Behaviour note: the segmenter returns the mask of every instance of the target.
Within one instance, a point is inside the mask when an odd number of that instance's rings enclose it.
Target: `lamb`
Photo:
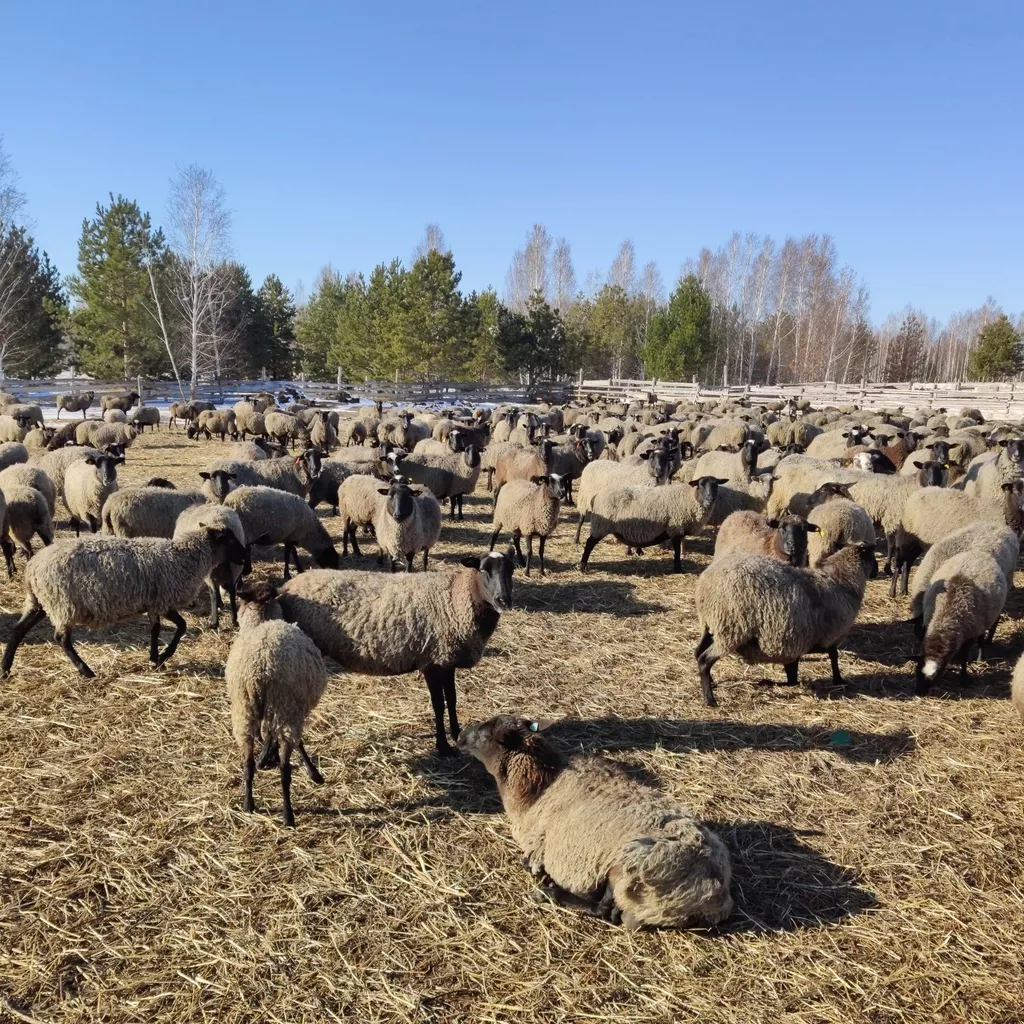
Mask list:
[[[295,822],[291,799],[291,755],[294,748],[313,783],[321,784],[325,781],[305,750],[302,736],[304,723],[323,695],[328,675],[318,648],[297,626],[282,621],[282,613],[274,587],[263,583],[241,591],[240,631],[233,643],[225,665],[225,679],[231,706],[232,731],[242,759],[243,808],[248,814],[254,810],[253,783],[256,766],[256,747],[260,744],[259,768],[269,767],[276,752],[282,788],[284,825],[292,828]]]
[[[379,546],[378,563],[382,565],[384,554],[389,556],[391,570],[395,571],[397,560],[404,556],[407,561],[408,571],[412,571],[413,556],[422,550],[424,572],[428,565],[428,554],[439,538],[442,526],[442,512],[437,498],[428,491],[411,488],[402,476],[393,479],[388,488],[378,488],[378,493],[386,499],[378,509],[374,524],[376,538]]]
[[[1011,700],[1024,722],[1024,654],[1018,660],[1013,671],[1012,680]]]
[[[539,537],[540,576],[545,575],[544,552],[546,539],[552,535],[557,526],[560,507],[565,494],[563,481],[556,473],[534,477],[529,481],[514,480],[505,485],[495,504],[490,545],[492,551],[503,529],[511,530],[520,566],[525,566],[527,578],[530,574],[533,553],[533,537]],[[527,539],[527,554],[524,560],[521,548],[521,538],[525,535]]]
[[[204,481],[203,490],[209,500],[222,503],[232,485],[264,486],[271,487],[307,498],[320,472],[322,461],[320,454],[316,449],[308,449],[301,454],[291,458],[255,461],[219,460],[213,463],[208,471],[199,472]]]
[[[0,444],[0,470],[16,464],[27,463],[29,460],[29,453],[27,449],[23,444],[16,442],[8,442]]]
[[[349,543],[351,543],[353,556],[361,556],[355,532],[359,526],[372,528],[375,524],[378,512],[383,502],[379,482],[372,477],[363,475],[354,475],[345,479],[338,489],[337,498],[338,513],[341,519],[343,542],[342,556],[347,556]]]
[[[103,414],[102,421],[109,424],[120,423],[127,423],[128,419],[126,413],[119,409],[108,409]]]
[[[289,579],[289,555],[297,572],[303,572],[296,549],[300,546],[310,553],[321,567],[337,568],[339,563],[337,553],[326,530],[315,513],[301,496],[266,486],[240,486],[225,497],[223,505],[237,513],[242,523],[248,544],[271,545],[284,544],[284,579]]]
[[[605,758],[577,755],[567,760],[541,733],[547,723],[501,715],[489,721],[468,727],[459,734],[458,749],[480,760],[495,779],[516,842],[525,855],[524,864],[541,883],[541,892],[560,906],[573,908],[634,930],[644,927],[681,927],[694,924],[715,924],[728,917],[732,909],[730,859],[720,839],[659,791],[637,782],[619,765]]]
[[[32,557],[25,571],[26,595],[21,617],[12,628],[0,667],[0,678],[9,674],[17,648],[28,632],[44,618],[49,618],[62,648],[80,674],[91,678],[94,674],[73,647],[72,632],[75,626],[97,628],[114,624],[139,614],[148,614],[151,623],[150,662],[158,668],[173,655],[188,626],[178,609],[191,604],[214,564],[244,560],[244,549],[230,531],[218,529],[197,529],[179,540],[102,538],[58,541]],[[170,620],[177,629],[162,653],[158,649],[161,617]]]
[[[482,558],[466,558],[459,567],[427,573],[395,574],[355,571],[312,570],[290,580],[280,590],[279,599],[286,620],[295,623],[311,638],[323,654],[333,658],[345,671],[384,676],[395,676],[417,671],[422,672],[431,696],[435,721],[436,747],[440,757],[454,754],[445,734],[444,711],[447,705],[451,737],[460,735],[456,709],[456,668],[468,669],[478,664],[503,612],[511,606],[514,549],[510,546],[503,554],[489,553]]]
[[[205,504],[190,506],[180,513],[174,528],[172,539],[182,541],[187,533],[200,529],[214,529],[227,530],[235,537],[243,553],[243,559],[225,561],[214,565],[206,579],[210,597],[210,610],[209,627],[214,630],[219,629],[219,614],[223,604],[221,592],[227,593],[232,625],[237,628],[238,620],[236,597],[236,585],[250,556],[244,528],[236,512],[221,505]]]
[[[133,390],[125,394],[119,395],[107,395],[101,396],[100,406],[103,413],[110,409],[118,409],[126,413],[132,408],[139,399],[139,394]]]
[[[195,439],[201,434],[205,434],[207,440],[211,440],[213,435],[219,435],[222,444],[228,434],[235,440],[239,439],[234,409],[228,410],[205,410],[199,413],[197,418],[188,427],[186,432],[189,439]]]
[[[159,429],[161,418],[159,409],[154,406],[139,406],[132,410],[128,417],[128,422],[137,427],[140,433],[144,432],[144,428],[148,426],[153,430]]]
[[[590,554],[600,540],[609,535],[641,552],[643,548],[669,540],[672,544],[674,555],[673,572],[682,572],[681,556],[684,537],[699,530],[707,520],[715,503],[719,484],[725,482],[713,477],[702,477],[687,484],[668,485],[660,487],[637,487],[611,488],[598,493],[593,502],[590,525],[590,535],[586,541],[580,563],[580,572],[586,572]]]
[[[45,426],[47,427],[33,427],[26,435],[23,442],[26,448],[33,449],[47,449],[56,435],[57,432],[55,427]]]
[[[607,489],[634,486],[655,486],[667,484],[671,474],[671,457],[665,450],[658,448],[645,454],[637,464],[628,464],[599,461],[587,463],[580,478],[576,499],[578,516],[575,543],[579,544],[582,527],[587,515],[592,511],[596,496]]]
[[[966,683],[968,656],[973,645],[977,643],[979,660],[986,639],[991,642],[999,618],[1005,605],[1008,587],[1006,574],[992,554],[979,550],[967,550],[953,556],[940,565],[924,593],[923,604],[923,620],[924,632],[916,674],[918,696],[925,695],[932,684],[940,678],[950,660],[958,659],[961,666],[961,681]]]
[[[124,462],[123,458],[102,454],[97,456],[89,455],[68,465],[64,479],[64,499],[71,515],[71,521],[78,537],[82,522],[87,522],[92,533],[97,533],[101,523],[103,506],[108,497],[118,489],[116,466]]]
[[[829,556],[843,547],[859,544],[874,545],[876,538],[873,521],[864,509],[848,498],[836,497],[814,507],[807,518],[808,523],[818,527],[813,538],[809,538],[809,565],[816,569]]]
[[[1,488],[6,508],[5,524],[7,531],[27,557],[31,558],[33,553],[32,538],[38,535],[44,546],[52,545],[54,534],[53,522],[46,498],[38,489],[20,483],[5,482]],[[9,575],[13,574],[13,561],[7,561]],[[7,552],[5,547],[5,562]]]
[[[968,550],[981,550],[995,558],[1007,579],[1008,586],[1012,586],[1013,574],[1020,554],[1020,542],[1016,533],[1008,527],[994,522],[974,522],[951,533],[930,547],[914,574],[914,582],[911,594],[911,616],[920,637],[922,631],[924,594],[938,568],[955,555]]]
[[[769,520],[764,515],[751,511],[738,511],[732,513],[725,519],[717,533],[714,552],[715,559],[736,553],[758,554],[798,567],[806,567],[808,563],[808,534],[818,532],[820,528],[800,516],[788,515],[778,520]]]
[[[0,442],[15,443],[23,443],[30,429],[30,423],[27,417],[22,416],[16,417],[6,414],[0,414]]]
[[[205,503],[205,497],[200,491],[182,491],[157,485],[115,490],[103,503],[101,517],[103,531],[108,534],[121,537],[155,537],[172,538],[179,515],[187,508]]]
[[[440,456],[418,455],[414,453],[396,458],[395,463],[397,471],[408,478],[411,482],[420,484],[430,490],[439,501],[449,498],[452,519],[458,507],[458,519],[463,520],[463,496],[474,491],[480,474],[481,458],[476,448],[470,444],[463,452]]]
[[[92,405],[95,395],[92,390],[77,394],[60,394],[56,396],[57,418],[59,419],[61,411],[67,411],[71,413],[81,411],[84,420],[86,416],[86,411]]]
[[[788,685],[797,685],[799,659],[808,653],[825,650],[830,656],[833,685],[842,686],[837,645],[849,632],[860,609],[867,580],[878,574],[872,545],[855,545],[836,552],[815,569],[800,569],[760,555],[734,554],[713,561],[697,580],[695,600],[702,637],[695,652],[706,706],[716,707],[711,669],[720,658],[734,653],[753,663],[782,663],[785,669]]]

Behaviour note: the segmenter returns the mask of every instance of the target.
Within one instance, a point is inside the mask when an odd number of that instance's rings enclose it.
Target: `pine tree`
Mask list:
[[[294,326],[296,311],[291,294],[276,275],[270,274],[264,280],[257,297],[261,322],[258,334],[258,344],[261,369],[265,366],[271,379],[289,379],[296,370],[293,349],[295,339]]]
[[[656,314],[651,322],[648,342],[643,353],[646,371],[651,377],[670,380],[681,380],[704,369],[713,357],[715,348],[711,325],[711,300],[696,275],[688,275],[680,281],[671,297],[667,308]]]
[[[462,276],[455,268],[453,254],[432,249],[416,261],[408,274],[406,299],[409,370],[414,376],[428,380],[432,378],[462,379],[468,359],[472,321],[458,287]]]
[[[972,380],[1001,380],[1019,373],[1024,369],[1024,360],[1021,349],[1021,335],[1015,330],[1005,313],[981,329],[978,335],[978,342],[969,362],[969,374]]]
[[[84,221],[79,246],[78,274],[69,280],[70,291],[79,304],[71,316],[71,329],[78,353],[78,363],[84,371],[96,377],[129,379],[137,374],[157,375],[169,368],[158,325],[151,311],[152,301],[146,263],[159,267],[164,257],[164,239],[161,230],[153,231],[148,213],[143,214],[136,202],[110,195],[110,206],[97,205],[95,218]]]
[[[305,306],[298,312],[295,327],[296,343],[303,372],[316,378],[325,379],[332,375],[333,368],[330,364],[330,350],[337,337],[339,314],[345,302],[346,282],[329,266],[321,272],[313,292]]]

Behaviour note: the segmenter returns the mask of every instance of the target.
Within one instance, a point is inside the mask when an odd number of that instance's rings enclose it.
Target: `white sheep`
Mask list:
[[[205,503],[205,496],[200,491],[185,491],[157,486],[145,486],[116,490],[107,497],[102,506],[101,520],[104,533],[122,537],[172,537],[179,515],[187,508]]]
[[[81,524],[87,522],[92,533],[96,533],[101,526],[103,506],[108,497],[118,489],[116,466],[124,462],[123,458],[102,454],[87,456],[70,464],[66,470],[63,483],[64,495],[77,536],[79,536]]]
[[[429,550],[438,542],[442,527],[442,512],[437,498],[428,491],[411,488],[404,477],[397,477],[385,488],[378,488],[378,494],[386,499],[378,508],[374,523],[375,534],[379,548],[377,564],[383,564],[384,555],[388,555],[391,571],[395,571],[398,560],[404,557],[411,573],[415,553],[423,552],[423,570],[427,570]]]
[[[495,504],[490,545],[492,552],[502,531],[510,529],[520,565],[525,566],[527,578],[531,572],[534,536],[539,537],[539,555],[540,575],[545,576],[544,554],[546,539],[552,535],[557,525],[561,503],[566,495],[562,478],[555,473],[535,477],[528,481],[512,480],[504,486]],[[524,559],[521,547],[521,539],[524,535],[527,539],[527,554]]]

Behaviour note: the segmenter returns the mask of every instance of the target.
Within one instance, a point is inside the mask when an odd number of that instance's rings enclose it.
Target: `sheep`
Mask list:
[[[811,511],[807,518],[808,523],[818,528],[808,540],[809,565],[815,569],[829,556],[843,547],[859,544],[874,545],[876,538],[873,522],[865,510],[848,498],[838,497],[817,505]]]
[[[198,529],[175,541],[158,538],[128,539],[102,537],[59,541],[33,556],[25,570],[26,596],[21,618],[13,625],[0,667],[0,678],[9,674],[17,648],[28,632],[44,618],[49,618],[62,649],[81,675],[90,678],[95,674],[76,652],[71,638],[74,626],[97,628],[117,623],[139,614],[148,614],[151,624],[150,663],[159,668],[173,655],[188,626],[178,609],[191,604],[214,564],[244,559],[244,549],[230,531],[219,529]],[[161,653],[158,649],[161,618],[166,618],[176,626],[174,636]]]
[[[351,543],[353,556],[361,557],[356,534],[357,527],[374,527],[379,510],[383,502],[379,481],[373,477],[362,475],[354,475],[342,481],[337,493],[337,505],[341,523],[343,542],[342,556],[347,556],[349,543]]]
[[[749,438],[749,427],[744,421],[733,419],[724,419],[712,425],[712,429],[704,441],[704,447],[709,451],[714,451],[720,446],[741,447]]]
[[[814,437],[806,447],[807,455],[813,458],[826,459],[843,457],[848,450],[863,445],[872,439],[868,426],[861,424],[852,424],[845,430],[829,430]]]
[[[145,427],[148,426],[153,430],[159,429],[161,418],[159,409],[154,406],[139,406],[132,410],[128,417],[128,422],[137,427],[140,433],[144,432]]]
[[[299,422],[295,417],[277,410],[272,410],[264,413],[264,424],[267,435],[282,445],[292,445],[299,431]]]
[[[505,552],[465,559],[460,566],[427,573],[386,574],[377,572],[313,570],[289,580],[278,593],[285,619],[298,625],[326,656],[333,658],[343,670],[371,675],[394,676],[421,671],[429,691],[434,712],[437,753],[445,758],[454,754],[444,731],[444,712],[447,705],[451,736],[457,739],[460,731],[456,711],[456,669],[470,669],[479,662],[503,612],[511,608],[514,549],[510,546]]]
[[[722,841],[661,792],[635,780],[619,764],[601,757],[577,755],[567,760],[541,733],[548,723],[502,715],[463,729],[458,738],[457,749],[481,761],[496,783],[516,842],[525,855],[523,864],[541,883],[541,893],[553,902],[634,930],[644,927],[673,927],[717,923],[728,917],[732,910],[730,858]]]
[[[442,512],[437,498],[428,491],[410,488],[404,477],[397,477],[385,488],[378,488],[378,493],[386,499],[378,508],[374,523],[375,534],[379,548],[377,564],[382,564],[385,553],[389,557],[391,570],[395,571],[397,560],[404,556],[407,562],[408,571],[412,571],[413,556],[418,552],[423,552],[423,570],[427,570],[429,549],[437,543],[442,527]]]
[[[205,581],[209,590],[210,602],[209,626],[213,630],[219,629],[219,614],[223,604],[221,591],[227,593],[232,626],[237,628],[238,622],[236,595],[236,585],[248,560],[249,554],[244,527],[236,512],[223,506],[206,503],[188,506],[178,516],[172,536],[172,540],[182,540],[187,533],[206,528],[227,530],[235,537],[243,553],[240,559],[221,562],[213,566]]]
[[[312,420],[310,427],[310,443],[327,453],[337,445],[337,435],[329,419],[327,411],[318,410]]]
[[[702,636],[694,654],[700,671],[702,693],[707,707],[717,706],[711,669],[720,658],[734,653],[753,663],[783,663],[788,685],[797,685],[799,659],[808,653],[825,650],[830,656],[833,685],[842,686],[837,645],[849,632],[861,606],[867,580],[878,574],[872,545],[855,545],[836,552],[815,569],[797,568],[760,555],[735,554],[714,560],[698,579],[694,598]]]
[[[5,413],[0,415],[0,442],[17,443],[24,442],[30,428],[29,418],[22,416],[14,417]]]
[[[972,646],[976,643],[980,660],[986,638],[990,643],[1005,605],[1008,587],[1006,574],[995,558],[987,552],[975,549],[961,552],[948,559],[938,567],[924,593],[923,604],[923,636],[916,672],[917,694],[922,697],[942,675],[948,663],[955,658],[961,662],[961,682],[966,682],[968,657]]]
[[[121,537],[162,537],[168,539],[173,536],[178,517],[187,508],[205,503],[205,497],[200,491],[183,491],[150,485],[116,490],[103,502],[101,520],[104,533]]]
[[[38,404],[28,403],[12,403],[3,408],[3,412],[16,420],[24,418],[27,422],[28,427],[36,426],[40,427],[44,426],[44,420],[41,408]]]
[[[911,616],[919,635],[922,631],[924,593],[939,567],[955,555],[968,550],[981,550],[994,557],[1007,578],[1008,586],[1012,586],[1013,574],[1020,554],[1020,542],[1016,533],[1007,526],[992,522],[974,522],[953,532],[931,546],[924,556],[915,573],[910,597]]]
[[[10,525],[8,519],[6,501],[2,488],[0,491],[0,550],[2,550],[8,577],[12,579],[15,573],[14,558],[15,547],[10,538]]]
[[[322,459],[317,449],[308,449],[301,454],[291,458],[256,461],[218,460],[211,465],[208,471],[203,471],[199,474],[205,481],[203,490],[209,500],[222,503],[232,485],[267,486],[298,495],[304,498],[308,497],[314,482],[319,475]]]
[[[127,447],[133,443],[138,433],[137,429],[134,425],[114,423],[110,424],[95,420],[87,420],[77,426],[75,436],[78,445],[100,448],[110,444],[118,444]]]
[[[673,570],[677,573],[682,571],[681,556],[684,538],[695,533],[706,522],[717,497],[718,486],[725,482],[713,477],[702,477],[689,483],[654,487],[631,486],[604,490],[595,495],[591,511],[590,534],[585,544],[580,563],[580,572],[586,572],[590,554],[599,541],[609,535],[641,552],[643,548],[671,540],[674,555]]]
[[[585,438],[581,439],[572,439],[566,443],[553,445],[548,460],[549,472],[561,477],[565,491],[565,501],[567,505],[575,505],[572,489],[573,480],[579,479],[586,465],[594,460],[594,448],[592,442]]]
[[[576,499],[576,507],[578,515],[575,543],[579,544],[583,524],[588,514],[592,512],[594,501],[597,495],[608,489],[631,486],[657,486],[666,484],[671,474],[671,457],[663,449],[653,449],[636,464],[613,463],[606,461],[591,462],[586,465],[580,478]]]
[[[30,457],[27,449],[22,443],[16,442],[8,442],[0,444],[0,470],[16,464],[27,463]]]
[[[1,487],[6,508],[6,525],[7,531],[27,557],[31,558],[33,553],[32,538],[38,535],[44,546],[52,545],[54,534],[52,516],[45,496],[36,488],[16,482],[4,482]],[[8,561],[9,576],[13,571],[13,562]],[[5,562],[7,552],[5,547]]]
[[[439,501],[449,498],[451,518],[455,517],[457,506],[459,519],[463,520],[463,496],[474,491],[480,474],[481,458],[476,448],[470,444],[463,452],[440,456],[410,454],[395,458],[395,469],[412,482],[427,487]]]
[[[33,488],[42,493],[46,501],[49,512],[52,518],[55,510],[57,493],[54,484],[46,472],[39,466],[33,466],[22,464],[16,464],[0,471],[0,487],[7,483],[14,484],[19,484]]]
[[[795,514],[806,515],[809,509],[805,507],[807,497],[814,492],[823,484],[829,482],[852,484],[872,475],[841,468],[834,462],[805,455],[792,455],[781,459],[772,472],[774,482],[765,510],[769,517],[777,518],[789,511]]]
[[[102,454],[97,456],[89,455],[68,465],[64,479],[64,499],[71,515],[71,521],[78,537],[82,522],[87,522],[92,533],[96,533],[100,527],[103,505],[107,498],[118,489],[116,466],[124,462],[123,458]]]
[[[696,460],[691,476],[709,476],[723,477],[730,481],[737,481],[749,484],[757,473],[759,452],[757,440],[749,439],[740,446],[738,453],[718,450],[709,451]]]
[[[119,395],[105,395],[100,397],[100,405],[101,411],[105,413],[108,409],[118,409],[126,413],[132,408],[139,399],[139,394],[134,390],[125,394]]]
[[[529,481],[514,480],[505,485],[495,504],[490,545],[492,552],[503,529],[511,530],[520,566],[524,566],[528,578],[531,570],[534,536],[539,537],[539,555],[540,575],[545,576],[544,558],[545,542],[557,526],[561,502],[565,495],[564,484],[557,474],[535,476]],[[524,560],[521,548],[521,538],[525,535],[527,539],[527,554]]]
[[[275,589],[267,583],[240,590],[239,632],[230,649],[225,666],[225,679],[231,707],[232,731],[242,759],[243,809],[247,813],[254,811],[253,782],[257,765],[256,750],[260,745],[259,768],[269,767],[276,752],[282,788],[284,825],[292,828],[295,822],[291,799],[291,756],[294,748],[314,785],[325,781],[305,750],[302,733],[304,724],[326,689],[327,673],[321,654],[314,643],[297,626],[283,621]]]
[[[199,413],[196,419],[187,427],[186,434],[189,439],[197,439],[200,434],[205,434],[207,440],[211,440],[213,435],[219,435],[221,443],[225,442],[226,435],[230,435],[234,441],[239,439],[234,409],[226,410],[205,410]]]
[[[58,496],[64,498],[64,484],[67,468],[72,464],[89,456],[97,457],[109,453],[97,448],[72,446],[54,450],[41,457],[38,462],[39,467],[45,471],[53,483]]]
[[[714,555],[715,559],[736,553],[759,554],[798,567],[806,567],[808,563],[808,533],[819,533],[819,527],[800,516],[788,515],[778,520],[770,520],[755,511],[737,511],[730,514],[723,522],[716,536]]]
[[[128,423],[128,418],[124,411],[115,408],[104,411],[102,418],[103,422],[108,424],[123,423]]]
[[[144,486],[149,487],[156,487],[171,490],[176,490],[175,486],[171,481],[166,478],[160,477],[151,477],[146,482]]]
[[[234,461],[262,461],[268,459],[270,456],[265,448],[260,446],[256,441],[236,441],[226,451],[227,459]]]
[[[171,403],[169,407],[169,428],[172,430],[179,418],[187,425],[195,420],[202,411],[214,410],[215,406],[212,402],[192,401],[179,401]]]
[[[290,579],[289,555],[298,573],[303,570],[296,551],[299,546],[307,550],[321,567],[338,568],[338,555],[325,528],[303,497],[267,486],[240,486],[225,497],[222,505],[238,514],[243,526],[247,544],[271,545],[284,544],[284,579]]]
[[[266,432],[265,419],[262,411],[258,411],[252,402],[242,400],[236,403],[234,408],[236,428],[240,437],[244,441],[248,433],[256,436],[265,436]]]
[[[377,427],[376,435],[381,442],[388,441],[398,446],[410,450],[416,441],[411,437],[412,433],[410,429],[413,418],[413,413],[407,411],[391,415],[381,420]]]
[[[1018,660],[1014,668],[1012,679],[1011,699],[1021,718],[1024,722],[1024,654]]]
[[[998,502],[1000,489],[1002,484],[1024,477],[1024,438],[1001,441],[997,451],[979,455],[970,462],[960,488],[966,494],[991,502]]]
[[[26,448],[33,449],[47,449],[56,435],[56,428],[47,426],[45,427],[34,427],[27,433],[23,441]]]
[[[337,432],[338,444],[342,447],[365,444],[367,437],[366,424],[361,420],[347,417],[341,420]]]
[[[493,480],[497,467],[497,460],[507,452],[513,452],[532,451],[516,443],[507,441],[503,442],[493,442],[488,444],[482,455],[481,470],[487,474],[487,492],[493,492]]]
[[[56,395],[57,418],[58,420],[62,411],[74,412],[82,411],[83,421],[86,417],[86,412],[92,405],[95,395],[92,390],[77,394],[60,394]]]
[[[76,439],[77,421],[71,420],[65,422],[58,427],[53,428],[52,436],[45,446],[48,451],[52,451],[72,445],[76,445]]]
[[[496,501],[502,487],[507,481],[516,479],[528,480],[533,476],[546,474],[549,470],[548,459],[554,448],[554,443],[549,439],[542,439],[536,448],[522,445],[517,448],[509,448],[497,456],[493,481],[492,501]]]

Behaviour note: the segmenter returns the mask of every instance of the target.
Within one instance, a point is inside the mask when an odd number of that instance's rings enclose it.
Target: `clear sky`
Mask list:
[[[309,288],[323,263],[343,271],[409,255],[429,220],[440,223],[468,287],[503,286],[506,267],[535,220],[570,240],[580,284],[591,269],[606,270],[622,238],[634,239],[638,265],[655,258],[669,284],[687,257],[725,242],[734,230],[773,234],[831,233],[841,256],[869,283],[875,322],[909,302],[940,318],[993,296],[1010,311],[1024,310],[1024,3],[654,2],[269,2],[212,0],[0,4],[0,132],[29,196],[36,237],[64,273],[73,271],[82,219],[111,191],[135,198],[161,222],[175,166],[196,161],[214,172],[228,192],[235,252],[257,282],[269,271]]]

